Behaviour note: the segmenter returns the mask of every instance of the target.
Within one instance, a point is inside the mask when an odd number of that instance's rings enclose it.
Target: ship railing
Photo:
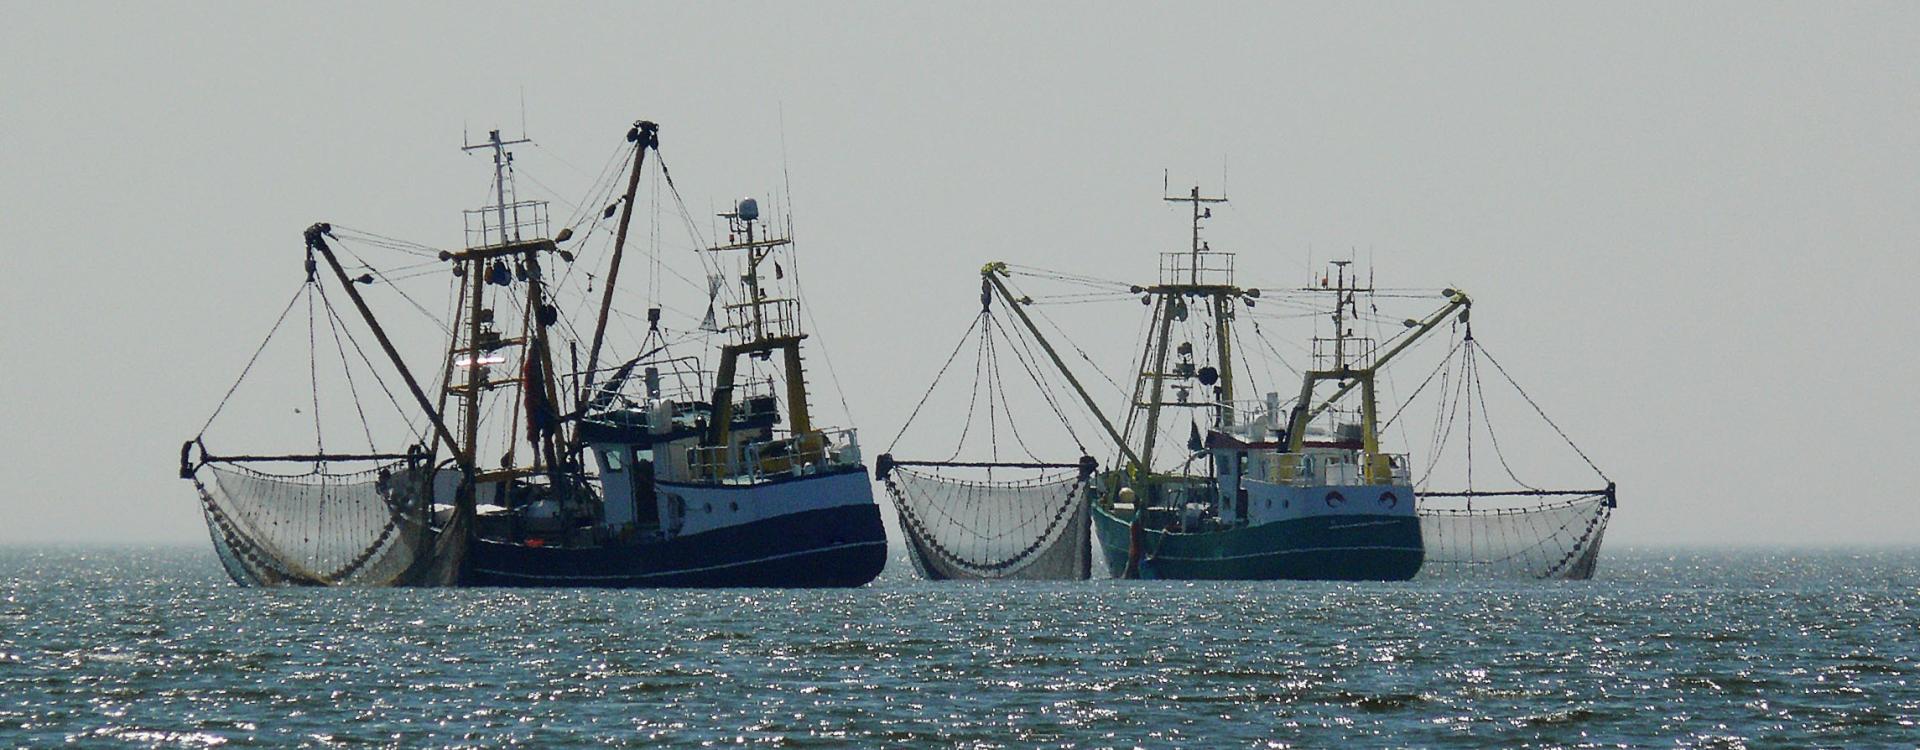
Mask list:
[[[1161,254],[1160,267],[1160,280],[1163,285],[1217,285],[1224,286],[1233,285],[1235,254],[1222,252],[1180,252]]]
[[[713,371],[704,369],[676,369],[661,371],[656,382],[650,386],[644,370],[632,372],[624,380],[614,383],[603,381],[595,385],[595,399],[608,407],[645,405],[671,401],[677,404],[707,402],[712,396]],[[736,416],[763,409],[767,400],[778,397],[772,377],[737,379],[733,390],[734,412]],[[602,378],[607,378],[619,368],[602,368],[596,372]]]
[[[1277,453],[1268,460],[1265,481],[1290,486],[1362,485],[1411,484],[1411,462],[1406,454],[1384,453],[1367,454],[1355,451]]]
[[[855,428],[815,431],[776,439],[726,446],[689,448],[689,471],[696,479],[734,484],[766,482],[828,473],[861,465],[862,459]]]
[[[705,401],[709,397],[713,371],[702,368],[698,357],[682,356],[645,361],[631,367],[621,364],[603,366],[594,371],[594,399],[609,404],[620,400],[629,405],[642,404],[652,400],[672,400],[676,402]],[[573,388],[578,388],[584,381],[585,372],[573,372],[565,376]]]
[[[754,401],[774,398],[776,394],[772,377],[736,379],[732,394],[735,416],[745,413]],[[680,403],[709,400],[713,395],[706,385],[714,375],[709,370],[701,373],[698,382],[667,388],[663,387],[657,400],[670,400]]]
[[[1346,336],[1342,337],[1314,337],[1311,342],[1311,353],[1315,369],[1326,371],[1337,370],[1344,364],[1347,368],[1372,366],[1379,346],[1374,338],[1361,336]]]
[[[548,237],[549,222],[548,205],[546,201],[517,201],[501,206],[497,204],[480,209],[464,211],[465,234],[468,247],[488,247],[514,241]]]
[[[796,337],[802,334],[799,300],[790,298],[777,298],[726,305],[727,329],[736,343],[752,343],[763,339]]]
[[[1270,427],[1284,427],[1287,419],[1286,402],[1242,399],[1234,401],[1230,406],[1235,417],[1234,424],[1243,426],[1263,421]]]

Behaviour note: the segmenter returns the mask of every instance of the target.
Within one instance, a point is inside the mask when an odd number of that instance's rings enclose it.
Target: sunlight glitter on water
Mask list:
[[[856,591],[714,591],[244,590],[230,586],[200,550],[90,552],[0,551],[7,587],[0,600],[0,745],[415,747],[523,744],[544,747],[782,745],[1030,746],[1383,746],[1908,745],[1919,713],[1920,553],[1615,553],[1601,581],[1528,585],[1112,582],[995,585],[933,584],[892,578]]]

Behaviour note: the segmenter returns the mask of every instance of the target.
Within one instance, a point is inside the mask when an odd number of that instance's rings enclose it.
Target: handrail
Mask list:
[[[1296,487],[1328,484],[1325,477],[1326,471],[1324,462],[1315,460],[1328,457],[1338,457],[1343,454],[1322,452],[1292,452],[1269,454],[1265,481]],[[1394,453],[1356,453],[1345,454],[1357,458],[1353,462],[1357,483],[1365,485],[1381,485],[1411,482],[1410,460],[1406,454]],[[1375,462],[1382,458],[1386,459],[1384,474],[1377,468],[1370,472],[1369,466],[1379,466]]]
[[[790,476],[801,476],[818,473],[823,468],[836,468],[860,465],[857,431],[854,427],[807,432],[779,439],[732,446],[702,446],[688,449],[688,478],[709,481],[745,480],[752,483]]]

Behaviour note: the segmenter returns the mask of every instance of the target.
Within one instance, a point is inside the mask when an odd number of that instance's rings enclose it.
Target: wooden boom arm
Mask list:
[[[463,450],[443,421],[440,413],[426,395],[373,314],[338,261],[324,237],[332,231],[329,223],[318,223],[305,230],[305,238],[308,249],[319,253],[329,265],[411,392],[428,417],[440,439],[447,444],[456,462],[470,475],[475,469],[473,457]]]
[[[1008,274],[1006,263],[995,261],[983,266],[981,273],[984,280],[1014,314],[1032,336],[1110,437],[1140,474],[1145,475],[1149,470],[1110,421],[1098,407],[1080,382],[1067,367],[1054,348],[1021,307],[1020,301],[1013,296],[999,277]]]
[[[585,404],[594,384],[594,376],[602,346],[622,262],[622,255],[629,231],[634,202],[646,153],[649,148],[658,149],[658,125],[649,121],[637,121],[627,137],[636,144],[627,188],[622,201],[622,207],[603,295],[589,350],[583,385],[580,389],[578,401]]]

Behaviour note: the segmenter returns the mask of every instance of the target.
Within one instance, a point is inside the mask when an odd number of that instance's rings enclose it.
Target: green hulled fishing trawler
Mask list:
[[[1087,577],[1067,564],[1071,550],[1095,548],[1109,575],[1130,578],[1221,579],[1407,580],[1424,570],[1579,578],[1591,575],[1615,488],[1561,491],[1530,486],[1491,490],[1474,486],[1470,467],[1465,490],[1425,490],[1409,456],[1383,441],[1382,381],[1387,368],[1442,330],[1456,338],[1441,366],[1451,384],[1479,389],[1477,362],[1486,355],[1472,339],[1470,295],[1452,288],[1432,294],[1439,304],[1419,317],[1397,321],[1398,333],[1383,337],[1376,306],[1360,307],[1376,291],[1344,260],[1334,261],[1314,285],[1263,291],[1236,283],[1236,255],[1211,249],[1202,229],[1224,199],[1193,190],[1164,198],[1189,208],[1190,242],[1184,251],[1161,254],[1156,284],[1129,284],[996,262],[983,267],[978,373],[987,406],[1007,403],[996,368],[1016,360],[1063,424],[1073,422],[1062,405],[1071,404],[1107,438],[1108,468],[1098,471],[1096,460],[1004,460],[992,445],[988,460],[968,459],[906,460],[884,453],[877,468],[901,514],[911,551],[930,578]],[[1142,302],[1150,312],[1129,385],[1109,377],[1127,398],[1112,420],[1029,311],[1037,298],[1011,286],[1021,276],[1062,280]],[[1235,325],[1264,301],[1291,310],[1289,317],[1327,321],[1332,329],[1309,340],[1313,364],[1302,371],[1291,399],[1274,392],[1246,401],[1252,378],[1234,366],[1255,356]],[[1441,387],[1442,410],[1460,411],[1460,397]],[[1277,358],[1255,319],[1253,341]],[[1470,426],[1479,416],[1469,393],[1465,416]],[[1429,449],[1436,461],[1445,449],[1444,436]],[[1060,375],[1063,394],[1039,371]],[[1011,323],[997,321],[994,306],[1011,313]],[[1016,471],[1051,472],[1048,476],[1008,476]],[[977,434],[970,421],[957,434]],[[1069,347],[1094,366],[1080,346]]]

